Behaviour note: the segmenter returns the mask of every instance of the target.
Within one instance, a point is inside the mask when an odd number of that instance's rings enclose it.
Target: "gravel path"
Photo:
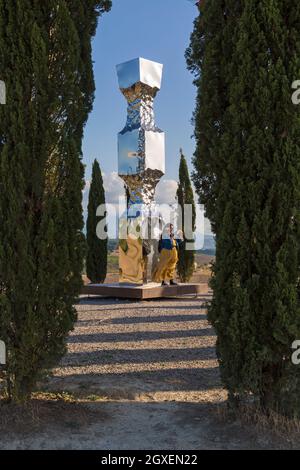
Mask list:
[[[106,450],[148,449],[185,450],[206,449],[259,449],[272,447],[268,437],[260,435],[253,429],[246,429],[237,423],[229,424],[221,420],[222,405],[226,399],[226,394],[221,385],[215,351],[215,335],[206,318],[205,302],[211,298],[207,295],[198,300],[189,298],[142,302],[91,298],[82,300],[78,306],[78,322],[74,331],[70,336],[67,355],[46,385],[46,389],[52,391],[68,391],[81,398],[80,402],[53,406],[43,411],[45,415],[35,427],[28,426],[28,432],[22,423],[20,434],[11,435],[7,432],[0,444],[1,449],[101,449]]]
[[[68,391],[88,386],[89,390],[112,399],[125,398],[143,401],[164,401],[168,400],[195,402],[207,401],[216,402],[224,399],[224,392],[221,388],[215,352],[215,337],[212,329],[207,321],[204,302],[198,299],[186,300],[177,299],[166,301],[138,302],[102,300],[100,304],[97,300],[83,301],[78,308],[79,317],[77,326],[70,338],[69,351],[60,368],[54,372],[55,378],[54,384],[60,389],[67,384]]]

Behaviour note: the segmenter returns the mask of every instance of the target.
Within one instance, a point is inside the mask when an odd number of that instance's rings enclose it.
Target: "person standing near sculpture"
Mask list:
[[[176,286],[178,284],[174,281],[176,273],[176,267],[179,259],[178,254],[178,250],[180,245],[183,241],[183,236],[182,232],[177,232],[178,238],[175,238],[174,229],[173,224],[167,224],[164,229],[160,240],[159,245],[160,258],[156,269],[153,275],[153,282],[161,282],[162,286],[166,286],[168,281],[170,281],[170,285]]]

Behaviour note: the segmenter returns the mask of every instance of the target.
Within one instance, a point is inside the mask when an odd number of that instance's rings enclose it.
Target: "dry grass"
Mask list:
[[[234,419],[244,426],[255,428],[256,432],[267,435],[274,441],[280,442],[283,448],[291,447],[294,448],[299,448],[300,442],[300,420],[288,418],[274,411],[272,411],[267,414],[256,404],[252,403],[240,405],[238,409],[233,412],[226,404],[218,405],[218,418],[224,425]]]
[[[3,394],[0,398],[0,433],[19,435],[26,436],[34,433],[38,433],[46,429],[56,429],[56,432],[81,428],[81,429],[91,424],[91,422],[99,421],[99,416],[103,421],[104,414],[91,410],[87,405],[92,402],[99,401],[102,397],[88,396],[76,396],[67,392],[37,392],[32,394],[31,400],[24,404],[17,404],[9,402]]]

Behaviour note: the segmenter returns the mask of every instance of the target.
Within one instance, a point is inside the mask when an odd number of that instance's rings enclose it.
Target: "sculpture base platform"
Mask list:
[[[207,284],[204,283],[200,284],[180,284],[177,286],[161,286],[160,284],[152,283],[140,285],[121,284],[117,283],[115,284],[90,284],[83,287],[82,291],[82,295],[100,296],[117,298],[121,298],[142,300],[175,297],[189,295],[197,296],[202,294],[206,294],[208,289]]]

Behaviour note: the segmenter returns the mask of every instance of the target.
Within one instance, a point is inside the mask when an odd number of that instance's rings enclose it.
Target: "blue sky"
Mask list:
[[[96,158],[99,160],[102,170],[106,174],[117,171],[117,133],[124,127],[126,116],[126,103],[118,88],[115,65],[139,56],[165,64],[162,88],[156,99],[155,113],[158,126],[166,132],[166,179],[178,180],[179,148],[182,147],[190,165],[191,159],[194,149],[194,142],[191,138],[193,131],[191,120],[195,103],[195,89],[192,82],[193,78],[187,70],[184,55],[193,27],[193,21],[197,13],[195,5],[187,0],[113,0],[112,10],[101,18],[93,47],[94,68],[96,85],[96,97],[93,111],[86,126],[83,150],[86,167],[86,179],[90,178],[92,161]]]

